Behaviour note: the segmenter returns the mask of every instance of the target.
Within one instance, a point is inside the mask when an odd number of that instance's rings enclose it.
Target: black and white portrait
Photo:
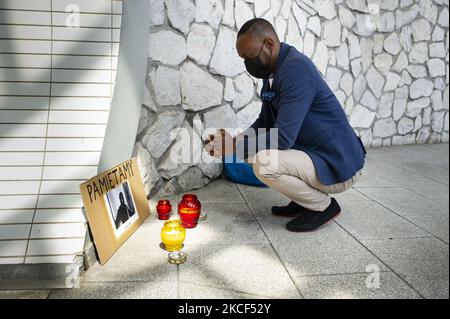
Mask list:
[[[138,214],[136,214],[136,210],[133,198],[127,181],[126,181],[116,187],[105,194],[106,205],[109,211],[111,219],[112,224],[115,231],[116,237],[120,236],[134,221],[138,219]]]

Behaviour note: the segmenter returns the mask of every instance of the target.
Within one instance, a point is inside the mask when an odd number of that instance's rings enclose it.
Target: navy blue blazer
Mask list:
[[[293,47],[282,42],[271,88],[268,79],[264,79],[261,94],[263,98],[262,109],[258,118],[250,127],[254,129],[263,128],[278,128],[278,149],[282,150],[293,149],[304,151],[310,156],[314,164],[318,177],[322,184],[329,185],[346,181],[364,166],[366,151],[360,139],[350,125],[343,109],[335,96],[324,80],[312,61]],[[266,134],[266,145],[258,145],[258,150],[270,147],[269,134]],[[245,138],[242,147],[247,153],[249,138]]]

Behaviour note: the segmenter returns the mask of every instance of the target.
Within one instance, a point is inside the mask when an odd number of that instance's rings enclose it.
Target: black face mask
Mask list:
[[[262,79],[269,78],[272,72],[271,69],[270,62],[272,54],[272,51],[270,54],[269,63],[266,65],[263,64],[260,58],[265,42],[264,42],[258,55],[258,56],[252,58],[248,58],[244,60],[245,65],[247,70],[249,74],[256,78],[260,78]]]

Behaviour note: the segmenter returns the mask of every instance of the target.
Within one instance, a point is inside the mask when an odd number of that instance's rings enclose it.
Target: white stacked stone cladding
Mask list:
[[[220,161],[212,162],[206,153],[197,157],[197,163],[175,165],[169,162],[169,153],[176,150],[180,143],[175,136],[169,137],[168,129],[184,127],[192,138],[192,147],[200,143],[206,129],[213,127],[246,128],[253,122],[260,110],[259,92],[261,88],[261,81],[252,78],[245,72],[245,68],[235,49],[236,32],[249,18],[262,17],[273,23],[280,39],[287,42],[312,59],[338,98],[355,131],[367,147],[397,144],[448,142],[449,49],[448,0],[198,0],[149,0],[151,5],[149,16],[151,21],[148,76],[145,87],[142,115],[136,142],[136,154],[139,154],[148,193],[175,193],[202,186],[221,174]]]

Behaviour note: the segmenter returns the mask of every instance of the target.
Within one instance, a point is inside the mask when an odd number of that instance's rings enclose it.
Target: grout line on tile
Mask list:
[[[410,237],[398,237],[380,238],[360,238],[360,240],[367,241],[374,241],[372,242],[378,241],[395,240],[399,240],[418,239],[434,239],[434,237],[432,236],[412,236]],[[346,228],[343,225],[339,224],[342,228]],[[336,223],[338,223],[337,220]]]
[[[371,273],[365,272],[352,272],[348,273],[345,272],[341,273],[329,273],[317,274],[313,274],[299,275],[294,277],[296,278],[300,278],[317,277],[336,276],[343,276],[360,275],[364,275],[366,276]],[[380,270],[379,273],[393,273],[389,270]]]
[[[228,291],[230,292],[248,295],[251,296],[256,296],[266,298],[274,298],[273,296],[263,295],[262,295],[255,293],[251,293],[230,288],[219,287],[211,285],[204,284],[196,282],[195,283],[193,282],[182,280],[179,282],[181,283],[206,287],[215,289],[220,290]]]
[[[207,244],[209,243],[203,244],[196,243],[192,244],[189,244],[189,246],[198,247],[198,246],[202,247],[207,246],[236,246],[234,245],[243,246],[267,246],[268,244],[267,242],[263,243],[243,243],[239,242],[241,243],[221,243]]]
[[[371,254],[380,262],[386,267],[393,273],[397,276],[408,286],[414,291],[423,299],[425,299],[423,295],[417,291],[414,287],[401,276],[392,268],[365,245],[349,232],[337,222],[335,221],[336,224],[344,231],[355,240]]]
[[[176,292],[177,294],[176,299],[180,299],[181,298],[180,295],[181,295],[180,292],[180,265],[176,265],[177,267],[177,282],[176,280],[177,290],[176,288],[177,292]]]
[[[117,280],[111,281],[113,280],[99,281],[83,281],[82,284],[89,284],[87,285],[96,284],[124,284],[131,283],[129,284],[142,283],[164,283],[173,282],[173,280],[152,280],[148,279],[142,280],[136,279],[132,279],[130,280]],[[74,288],[69,288],[72,289]]]

